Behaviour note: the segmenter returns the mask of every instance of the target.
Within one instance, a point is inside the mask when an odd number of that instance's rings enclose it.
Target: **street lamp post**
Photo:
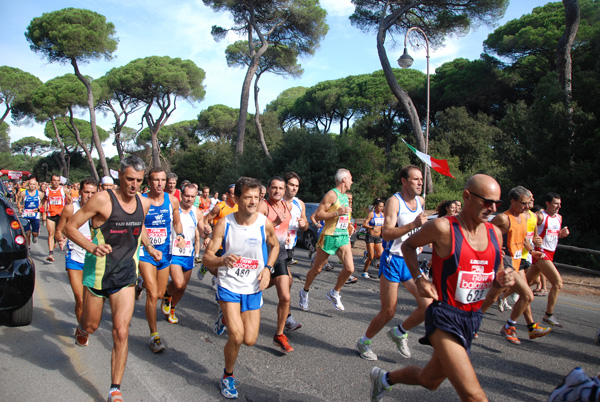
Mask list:
[[[425,147],[425,154],[428,154],[428,147],[430,119],[430,58],[429,49],[430,45],[428,37],[422,29],[417,27],[411,27],[406,32],[404,40],[404,51],[402,56],[398,60],[399,67],[408,68],[413,64],[414,59],[407,53],[407,42],[409,38],[409,34],[414,31],[419,32],[424,37],[426,45],[426,53],[427,69],[426,73],[427,79],[426,108],[426,124]],[[423,197],[425,197],[427,192],[427,180],[429,168],[425,163],[424,174],[424,184]],[[414,45],[413,45],[413,47],[419,47]]]

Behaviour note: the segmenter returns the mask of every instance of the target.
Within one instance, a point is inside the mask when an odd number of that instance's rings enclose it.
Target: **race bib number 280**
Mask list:
[[[458,278],[455,295],[456,300],[464,304],[471,304],[483,300],[489,290],[492,286],[494,278],[494,272],[484,273],[460,271]]]

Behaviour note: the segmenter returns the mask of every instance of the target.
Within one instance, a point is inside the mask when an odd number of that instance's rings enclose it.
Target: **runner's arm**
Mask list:
[[[67,204],[64,208],[59,221],[56,227],[55,232],[55,239],[58,243],[61,250],[63,250],[67,240],[67,238],[64,234],[64,229],[66,224],[68,220],[72,217],[74,208],[72,204]]]
[[[240,257],[230,254],[217,257],[216,254],[220,248],[223,241],[226,222],[223,218],[217,222],[213,232],[213,236],[204,253],[202,263],[212,275],[217,276],[218,267],[225,266],[233,267],[233,265]]]
[[[391,196],[386,202],[384,209],[384,223],[382,229],[382,238],[386,241],[390,241],[399,238],[413,230],[422,226],[428,220],[424,211],[416,217],[414,221],[400,227],[396,227],[399,208],[399,204],[398,200],[395,196]]]
[[[94,196],[68,220],[65,226],[65,233],[68,238],[78,245],[94,255],[102,257],[111,252],[112,252],[112,247],[108,244],[96,245],[85,237],[78,229],[90,219],[97,215],[101,215],[102,209],[111,204],[108,193],[99,192]]]

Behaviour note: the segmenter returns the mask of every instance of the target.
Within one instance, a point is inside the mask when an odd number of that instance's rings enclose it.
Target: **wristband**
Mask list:
[[[415,283],[419,278],[424,278],[423,274],[419,274],[416,278],[414,278]]]
[[[179,236],[183,238],[184,240],[185,238],[185,237],[183,233],[179,233],[175,236],[179,237]]]

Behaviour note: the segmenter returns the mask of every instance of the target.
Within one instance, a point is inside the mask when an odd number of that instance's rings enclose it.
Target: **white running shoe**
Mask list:
[[[411,354],[410,350],[408,346],[408,332],[401,336],[396,335],[396,327],[392,327],[387,333],[389,338],[396,344],[398,352],[405,358],[410,358]]]
[[[360,357],[366,360],[372,361],[376,361],[377,360],[377,356],[372,350],[372,341],[370,340],[364,342],[361,342],[362,337],[357,340],[356,346],[359,353]]]
[[[374,402],[381,401],[383,396],[383,391],[391,391],[392,387],[385,387],[382,382],[383,377],[386,373],[386,371],[377,367],[373,367],[370,372],[371,388],[371,401]]]
[[[326,294],[327,299],[331,301],[335,309],[339,311],[344,311],[345,309],[342,303],[341,302],[341,294],[333,289]]]
[[[370,279],[371,277],[369,273],[367,272],[363,272],[361,275],[362,277],[366,279]]]
[[[285,325],[285,330],[288,331],[294,331],[301,328],[302,326],[300,323],[296,322],[294,318],[291,315],[287,317]]]
[[[581,401],[592,400],[590,397],[593,389],[598,387],[597,381],[587,376],[583,369],[577,367],[567,374],[563,379],[560,385],[556,387],[549,397],[549,402],[560,401]]]
[[[309,301],[308,292],[305,292],[304,289],[300,289],[299,294],[300,299],[299,300],[299,308],[303,310],[304,311],[308,311],[309,307]]]

